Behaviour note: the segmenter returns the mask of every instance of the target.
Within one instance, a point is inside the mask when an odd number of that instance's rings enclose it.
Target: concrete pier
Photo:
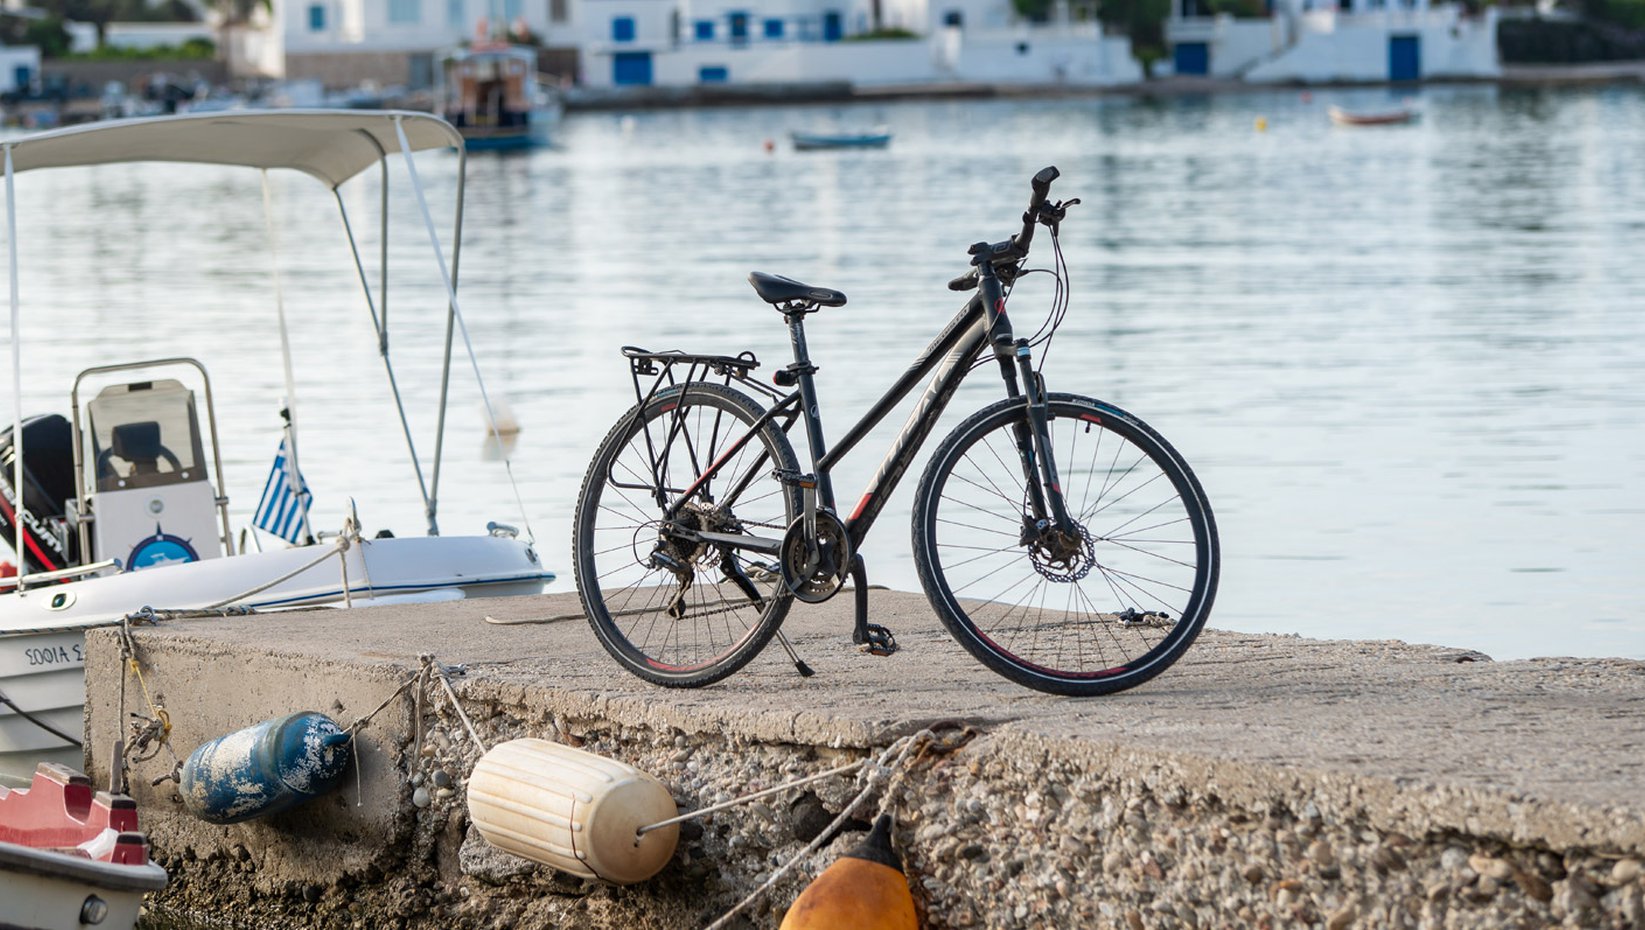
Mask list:
[[[689,810],[858,759],[936,721],[961,721],[976,733],[961,749],[924,755],[892,780],[887,805],[926,927],[1379,927],[1645,927],[1645,662],[1553,658],[1499,663],[1468,650],[1207,631],[1179,664],[1146,686],[1114,697],[1078,700],[1031,693],[994,676],[951,642],[920,595],[872,591],[873,618],[896,631],[903,651],[880,659],[850,646],[850,597],[794,610],[784,627],[818,675],[802,680],[774,644],[747,669],[716,687],[682,691],[652,687],[626,674],[600,649],[571,595],[170,622],[134,631],[145,686],[174,722],[168,745],[134,768],[129,781],[171,886],[155,903],[176,914],[263,926],[390,928],[704,927],[794,856],[864,783],[844,776],[706,817],[684,832],[677,857],[653,881],[621,889],[584,882],[490,849],[469,825],[462,780],[480,752],[446,702],[400,690],[426,653],[469,670],[453,684],[485,744],[527,735],[562,740],[652,771]],[[296,710],[321,710],[347,725],[388,702],[358,734],[358,775],[340,792],[273,818],[224,827],[192,820],[175,800],[176,783],[149,784],[205,739]],[[106,780],[123,697],[118,635],[103,630],[88,637],[88,724],[94,780]],[[804,883],[856,837],[846,833],[773,888],[734,926],[773,927]],[[149,714],[142,686],[126,675],[124,710]],[[509,626],[486,619],[563,619]]]

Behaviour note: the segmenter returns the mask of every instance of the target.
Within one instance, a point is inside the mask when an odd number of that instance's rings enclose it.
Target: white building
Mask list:
[[[0,46],[0,93],[26,92],[32,89],[40,77],[41,57],[39,48],[35,46]]]
[[[1202,0],[1173,0],[1172,16],[1167,23],[1167,39],[1172,49],[1175,74],[1240,78],[1254,82],[1383,82],[1448,77],[1484,78],[1501,75],[1496,39],[1497,9],[1489,6],[1482,14],[1469,16],[1456,4],[1431,5],[1427,0],[1271,0],[1267,18],[1237,18],[1227,14],[1209,15]]]
[[[1114,84],[1138,81],[1143,77],[1126,38],[1105,35],[1095,23],[1027,24],[1016,20],[1008,0],[604,0],[582,5],[581,80],[589,87],[845,81],[860,86],[953,82]],[[906,30],[915,38],[850,41],[878,27]]]
[[[591,87],[847,81],[859,85],[952,81],[1111,84],[1142,79],[1125,38],[1104,36],[1096,25],[1067,23],[1033,26],[1017,22],[1007,0],[419,0],[275,0],[272,25],[251,55],[260,73],[289,78],[316,78],[336,87],[371,79],[386,84],[426,85],[433,80],[439,56],[491,23],[521,24],[545,45],[577,48],[581,82]],[[917,39],[848,41],[877,26],[907,29]]]
[[[570,44],[570,10],[575,0],[274,0],[272,22],[253,53],[257,70],[265,75],[295,79],[316,78],[331,86],[349,86],[368,80],[387,85],[427,86],[433,82],[439,54],[483,33],[494,24],[520,25],[549,45]]]

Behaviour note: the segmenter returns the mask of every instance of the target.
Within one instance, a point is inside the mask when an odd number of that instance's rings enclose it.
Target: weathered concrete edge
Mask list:
[[[663,690],[639,695],[568,689],[489,679],[481,674],[454,682],[464,703],[523,709],[543,719],[566,719],[582,730],[601,721],[656,731],[712,736],[730,741],[774,743],[867,751],[945,719],[974,727],[990,740],[1019,752],[1059,759],[1090,771],[1141,779],[1155,794],[1185,793],[1229,807],[1260,811],[1283,808],[1294,814],[1309,803],[1330,819],[1361,822],[1381,832],[1414,836],[1455,834],[1494,839],[1512,846],[1586,850],[1631,855],[1645,853],[1645,808],[1603,807],[1467,785],[1388,778],[1342,771],[1222,758],[1129,745],[1124,740],[1055,736],[1039,732],[1032,721],[1001,717],[848,719],[817,712],[770,711],[748,706],[737,709],[671,704]],[[393,659],[370,662],[318,657],[309,652],[258,647],[259,659],[313,675],[331,668],[367,690],[397,688],[416,668]],[[102,630],[88,633],[88,675],[119,674],[118,661],[101,662],[119,651],[116,631]],[[232,648],[219,640],[172,631],[165,637],[166,649],[204,659]],[[386,790],[397,774],[385,758],[365,772],[365,781]],[[94,732],[88,700],[88,735],[93,736],[94,755],[113,740],[113,729],[100,724]],[[395,722],[376,726],[386,733],[409,733],[410,723],[403,708]]]
[[[1139,748],[1119,742],[1052,737],[1013,723],[991,730],[990,738],[1023,754],[1039,754],[1113,777],[1138,779],[1155,795],[1207,803],[1220,807],[1264,813],[1286,811],[1302,819],[1322,818],[1339,823],[1360,823],[1378,832],[1413,837],[1468,836],[1495,840],[1513,847],[1536,847],[1630,855],[1645,852],[1645,818],[1639,811],[1568,803],[1469,786],[1398,780],[1336,771],[1301,768]]]

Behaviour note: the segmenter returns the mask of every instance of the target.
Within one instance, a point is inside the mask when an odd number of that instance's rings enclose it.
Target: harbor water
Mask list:
[[[1054,195],[1079,198],[1062,232],[1073,297],[1044,369],[1051,389],[1094,395],[1127,408],[1162,432],[1195,467],[1218,516],[1225,564],[1212,626],[1328,638],[1397,639],[1478,649],[1497,658],[1572,655],[1645,657],[1645,579],[1638,540],[1645,490],[1645,92],[1635,88],[1528,90],[1473,86],[1411,90],[1422,116],[1409,126],[1333,128],[1325,108],[1386,109],[1399,102],[1386,88],[1162,98],[1085,97],[571,114],[551,150],[470,157],[460,272],[462,309],[492,400],[523,428],[509,447],[517,504],[466,361],[458,361],[438,496],[442,532],[482,532],[488,519],[521,525],[569,591],[572,508],[592,449],[634,397],[619,346],[757,353],[766,373],[786,362],[786,331],[744,281],[751,269],[844,290],[851,301],[808,320],[826,430],[841,436],[959,308],[944,282],[965,269],[969,243],[1006,237],[1017,225],[1033,171],[1052,163],[1063,171]],[[273,175],[278,249],[266,247],[258,175],[237,169],[118,166],[18,178],[24,413],[68,412],[70,386],[80,369],[123,360],[193,355],[211,370],[235,523],[247,522],[278,444],[284,390],[271,268],[278,267],[295,360],[303,461],[319,527],[340,527],[352,503],[367,531],[425,532],[417,484],[329,192],[303,175]],[[444,326],[440,285],[402,166],[394,166],[387,317],[415,441],[429,478]],[[871,582],[916,591],[905,482],[864,548]],[[788,131],[882,125],[896,133],[885,151],[794,153]],[[440,235],[449,248],[456,157],[432,153],[418,158]],[[902,420],[891,417],[835,474],[848,511]],[[1051,276],[1031,275],[1011,297],[1018,333],[1032,332],[1052,304]],[[997,376],[984,366],[962,388],[936,436],[1001,392]],[[379,195],[373,174],[343,188],[353,214],[369,218]],[[374,272],[377,230],[355,227]],[[1050,238],[1040,238],[1036,265],[1051,264]]]

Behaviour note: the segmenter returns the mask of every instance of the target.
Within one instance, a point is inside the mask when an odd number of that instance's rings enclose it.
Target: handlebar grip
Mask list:
[[[975,267],[965,273],[952,279],[947,286],[950,291],[967,291],[978,287],[978,273]]]
[[[1031,182],[1034,195],[1034,202],[1036,206],[1045,199],[1048,193],[1051,183],[1060,177],[1060,171],[1054,166],[1048,166],[1037,173]]]

